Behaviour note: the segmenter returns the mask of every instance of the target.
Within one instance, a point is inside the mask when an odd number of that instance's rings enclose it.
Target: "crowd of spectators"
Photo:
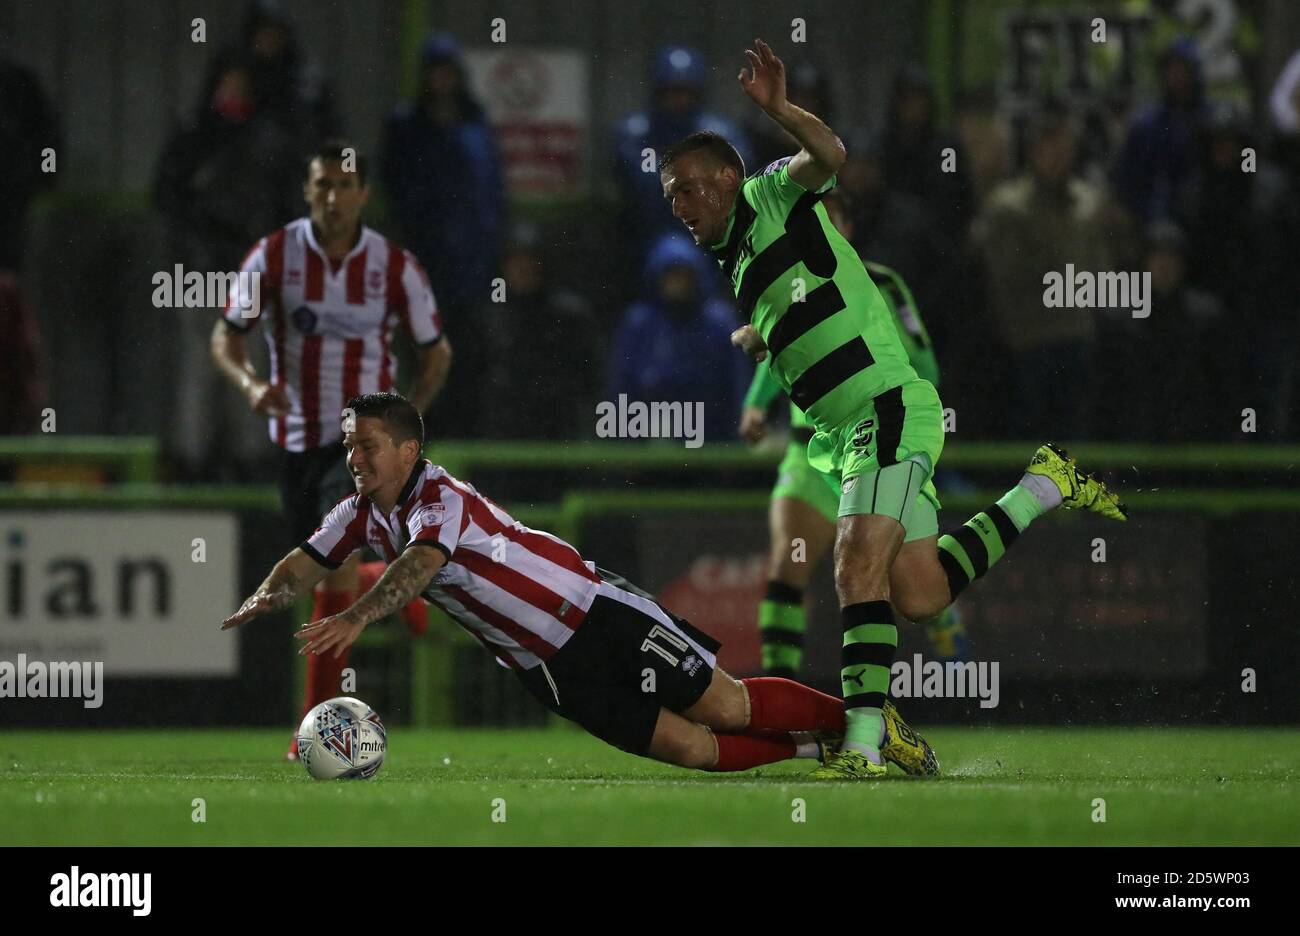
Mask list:
[[[830,81],[809,62],[789,62],[789,98],[820,116],[845,139],[849,157],[837,180],[860,255],[896,269],[911,286],[936,348],[947,404],[957,411],[959,428],[986,438],[1086,438],[1155,441],[1239,441],[1243,407],[1258,412],[1258,439],[1295,440],[1300,422],[1292,418],[1300,317],[1300,266],[1292,255],[1300,229],[1300,52],[1283,71],[1261,116],[1207,95],[1194,43],[1180,39],[1158,58],[1158,99],[1132,102],[1125,122],[1103,131],[1080,119],[1067,102],[1042,99],[998,178],[975,184],[960,135],[942,121],[927,73],[911,65],[898,71],[882,114],[862,113],[834,100]],[[734,142],[752,173],[796,147],[768,120],[736,124],[707,106],[708,63],[692,48],[665,47],[654,58],[646,107],[619,120],[606,144],[613,157],[597,167],[617,196],[613,211],[589,207],[611,248],[612,281],[584,291],[582,277],[556,277],[587,260],[555,227],[510,217],[502,155],[454,38],[438,34],[423,44],[416,96],[393,110],[373,148],[392,235],[412,250],[427,272],[458,354],[449,385],[429,420],[437,435],[472,438],[592,438],[596,401],[617,398],[706,402],[706,440],[732,440],[750,364],[727,343],[738,314],[714,264],[685,238],[664,202],[657,173],[645,171],[645,158],[697,129],[715,129]],[[346,132],[331,85],[272,8],[254,3],[239,42],[215,54],[199,99],[158,158],[153,199],[179,263],[195,269],[234,269],[258,237],[302,214],[303,156],[322,140]],[[184,374],[166,441],[170,456],[200,477],[222,458],[253,457],[265,441],[257,420],[207,365],[207,320],[176,329]],[[0,224],[0,306],[11,334],[35,333],[16,286],[26,205],[48,180],[30,172],[32,141],[54,139],[57,125],[31,75],[4,64],[0,92],[5,223]],[[1051,308],[1044,302],[1044,275],[1079,271],[1150,273],[1149,315],[1137,318],[1127,308]],[[16,363],[6,370],[0,431],[29,431],[39,382],[26,362],[32,339],[11,344]]]

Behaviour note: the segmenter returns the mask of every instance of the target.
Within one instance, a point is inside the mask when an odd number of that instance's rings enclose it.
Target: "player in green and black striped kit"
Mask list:
[[[885,775],[885,758],[911,773],[937,773],[933,752],[899,718],[886,698],[897,639],[893,607],[910,620],[923,620],[937,614],[992,565],[1032,519],[1057,506],[1088,508],[1120,520],[1125,512],[1115,495],[1050,444],[1039,448],[1018,485],[951,535],[937,537],[937,497],[931,477],[943,446],[942,409],[934,385],[915,374],[886,305],[856,252],[831,224],[821,203],[846,155],[841,141],[817,117],[787,102],[783,63],[759,40],[738,80],[746,94],[799,143],[801,151],[748,178],[736,149],[715,132],[694,133],[664,153],[659,166],[665,196],[696,242],[712,251],[731,282],[749,324],[737,330],[732,341],[758,361],[769,360],[772,375],[817,429],[807,447],[810,465],[833,479],[840,491],[834,560],[843,631],[841,679],[846,711],[846,734],[840,751],[811,776],[828,779],[870,779]]]
[[[793,678],[800,668],[806,624],[804,593],[812,574],[833,543],[840,496],[839,488],[829,476],[815,470],[808,464],[807,445],[816,430],[797,406],[790,404],[790,442],[780,466],[769,509],[770,548],[767,591],[758,609],[764,674]],[[866,261],[865,267],[885,301],[910,362],[918,375],[938,388],[939,372],[934,350],[909,287],[897,272],[882,265]],[[758,442],[767,432],[767,413],[782,389],[766,363],[759,363],[744,401],[739,433],[749,441]],[[954,603],[921,624],[940,660],[963,659],[967,641]],[[851,222],[838,196],[833,193],[822,201],[835,228],[847,239],[851,239]],[[919,531],[911,531],[907,537],[918,538]]]

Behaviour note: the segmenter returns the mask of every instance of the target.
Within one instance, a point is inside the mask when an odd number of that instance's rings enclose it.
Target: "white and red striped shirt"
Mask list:
[[[347,400],[358,394],[391,390],[397,368],[391,338],[400,323],[418,346],[429,346],[442,338],[442,324],[426,274],[412,255],[391,241],[363,225],[356,245],[338,265],[331,263],[315,239],[310,218],[301,218],[260,240],[244,260],[240,272],[260,274],[260,308],[250,308],[252,302],[241,294],[244,277],[228,295],[223,318],[234,330],[249,331],[264,312],[270,315],[266,336],[270,351],[271,383],[284,388],[291,405],[289,413],[269,419],[270,439],[289,451],[302,452],[341,440],[341,412]]]
[[[410,544],[421,543],[441,550],[449,560],[422,593],[482,641],[506,666],[529,669],[549,659],[571,637],[588,612],[603,580],[574,547],[550,534],[525,527],[473,487],[423,459],[416,464],[392,512],[386,516],[368,498],[355,494],[339,502],[301,548],[324,566],[336,569],[351,553],[369,544],[389,564]]]

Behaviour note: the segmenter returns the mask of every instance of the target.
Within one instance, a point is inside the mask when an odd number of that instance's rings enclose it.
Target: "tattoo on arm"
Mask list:
[[[409,603],[425,588],[441,564],[441,553],[422,547],[407,549],[399,558],[390,565],[374,586],[353,605],[350,611],[369,623],[393,612]]]
[[[271,609],[278,611],[292,606],[304,586],[297,576],[289,569],[277,567],[259,587],[254,597],[263,597]]]

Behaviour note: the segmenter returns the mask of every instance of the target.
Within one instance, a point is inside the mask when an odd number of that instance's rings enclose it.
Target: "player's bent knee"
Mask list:
[[[717,746],[711,731],[702,725],[694,724],[667,710],[662,709],[648,753],[653,759],[683,767],[699,769],[707,769],[713,766],[717,758]]]
[[[723,732],[741,731],[747,726],[749,718],[749,707],[747,691],[743,685],[719,669],[715,669],[709,688],[696,704],[681,713],[689,721]]]
[[[905,619],[918,623],[927,620],[942,611],[945,605],[932,598],[914,596],[910,594],[894,591],[892,601],[895,611]]]
[[[896,612],[908,620],[915,622],[921,622],[939,613],[946,605],[946,595],[937,595],[931,590],[911,583],[905,584],[894,582],[891,586],[891,602]]]
[[[935,561],[936,570],[930,569],[926,563],[914,561],[912,557],[901,555],[891,574],[891,590],[895,609],[908,619],[914,621],[923,621],[938,614],[952,602],[946,577]]]

